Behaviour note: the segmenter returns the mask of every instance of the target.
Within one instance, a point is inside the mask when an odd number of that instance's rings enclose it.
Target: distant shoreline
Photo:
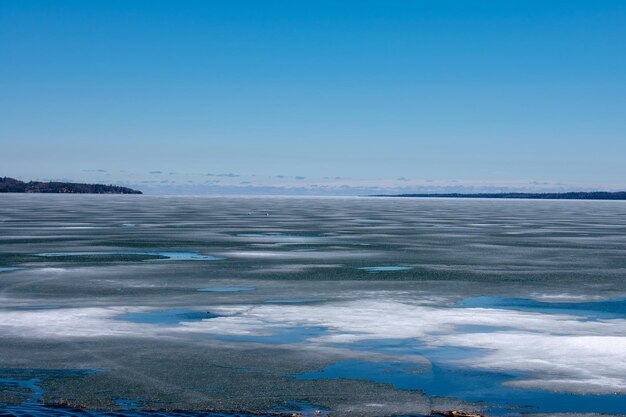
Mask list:
[[[592,192],[575,192],[553,193],[441,193],[405,194],[382,194],[370,195],[367,197],[389,197],[412,198],[433,198],[486,199],[523,199],[546,200],[613,200],[626,200],[626,192],[622,191],[618,192],[613,192],[596,191]]]
[[[125,187],[112,185],[62,182],[42,182],[34,181],[26,182],[8,177],[0,177],[0,193],[44,193],[67,194],[142,194],[141,191]]]

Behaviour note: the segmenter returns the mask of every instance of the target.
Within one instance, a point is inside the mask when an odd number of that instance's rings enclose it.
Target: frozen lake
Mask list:
[[[93,416],[113,408],[123,415],[148,415],[150,410],[161,410],[162,415],[243,415],[248,412],[351,416],[429,415],[432,411],[457,409],[502,415],[570,413],[626,414],[626,202],[359,198],[258,198],[56,195],[4,195],[0,195],[0,401],[6,411],[18,415],[47,415],[46,403],[70,405],[53,409],[61,415],[86,415],[85,406]]]

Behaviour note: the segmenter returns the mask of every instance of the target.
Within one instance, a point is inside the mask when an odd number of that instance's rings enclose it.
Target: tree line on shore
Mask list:
[[[26,182],[8,177],[0,177],[0,193],[80,193],[85,194],[89,193],[94,194],[141,194],[143,192],[126,187],[113,185],[62,182],[46,182],[32,181]]]

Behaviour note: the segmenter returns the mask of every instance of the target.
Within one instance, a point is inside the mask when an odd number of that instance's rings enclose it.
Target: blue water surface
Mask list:
[[[115,317],[115,319],[144,324],[149,324],[165,326],[169,326],[176,325],[182,322],[188,322],[199,321],[220,317],[219,315],[208,312],[191,310],[175,309],[169,309],[167,310],[140,312],[134,312],[128,313]]]
[[[522,374],[510,373],[501,373],[463,368],[452,364],[434,363],[430,366],[422,367],[417,364],[373,362],[354,360],[341,360],[317,372],[308,372],[295,376],[300,379],[335,379],[339,378],[367,380],[391,384],[398,389],[423,391],[427,396],[450,397],[472,402],[483,402],[489,405],[489,414],[507,414],[511,408],[535,412],[575,412],[626,413],[626,395],[578,395],[536,390],[523,390],[505,386],[504,382],[518,378]]]
[[[459,307],[470,308],[478,308],[501,309],[532,312],[548,314],[565,314],[590,317],[600,319],[605,319],[626,318],[626,299],[579,302],[547,302],[526,298],[502,297],[481,296],[481,297],[466,298],[458,304]]]
[[[334,346],[346,349],[387,354],[392,355],[413,355],[426,357],[431,360],[438,361],[455,361],[472,358],[479,357],[485,354],[486,350],[481,348],[473,348],[453,346],[430,346],[415,338],[408,338],[404,339],[369,339],[353,342],[348,344],[344,343],[335,343]]]
[[[267,330],[273,331],[273,334],[269,335],[246,335],[220,336],[219,339],[243,342],[265,343],[274,344],[287,344],[304,342],[305,340],[321,336],[327,333],[328,329],[325,327],[319,327],[312,326],[308,327],[275,327]]]
[[[195,261],[207,261],[222,260],[224,258],[207,255],[203,255],[192,251],[94,251],[90,252],[60,252],[40,253],[36,256],[49,257],[85,256],[106,255],[135,255],[158,256],[164,257],[171,261],[184,261],[188,260]]]
[[[414,269],[414,267],[406,266],[373,266],[369,267],[362,267],[358,269],[370,272],[384,272],[403,271],[410,270]]]

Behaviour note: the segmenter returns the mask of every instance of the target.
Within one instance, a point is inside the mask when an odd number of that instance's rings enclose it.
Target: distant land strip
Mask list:
[[[88,194],[143,194],[140,191],[125,187],[112,185],[63,182],[42,182],[34,181],[26,182],[8,177],[0,177],[0,193],[65,193]]]
[[[505,199],[544,199],[567,200],[626,200],[626,191],[614,192],[595,191],[593,192],[574,192],[552,193],[462,193],[402,194],[389,195],[385,194],[369,195],[369,197],[405,197],[409,198],[413,197],[422,198],[460,198]]]

